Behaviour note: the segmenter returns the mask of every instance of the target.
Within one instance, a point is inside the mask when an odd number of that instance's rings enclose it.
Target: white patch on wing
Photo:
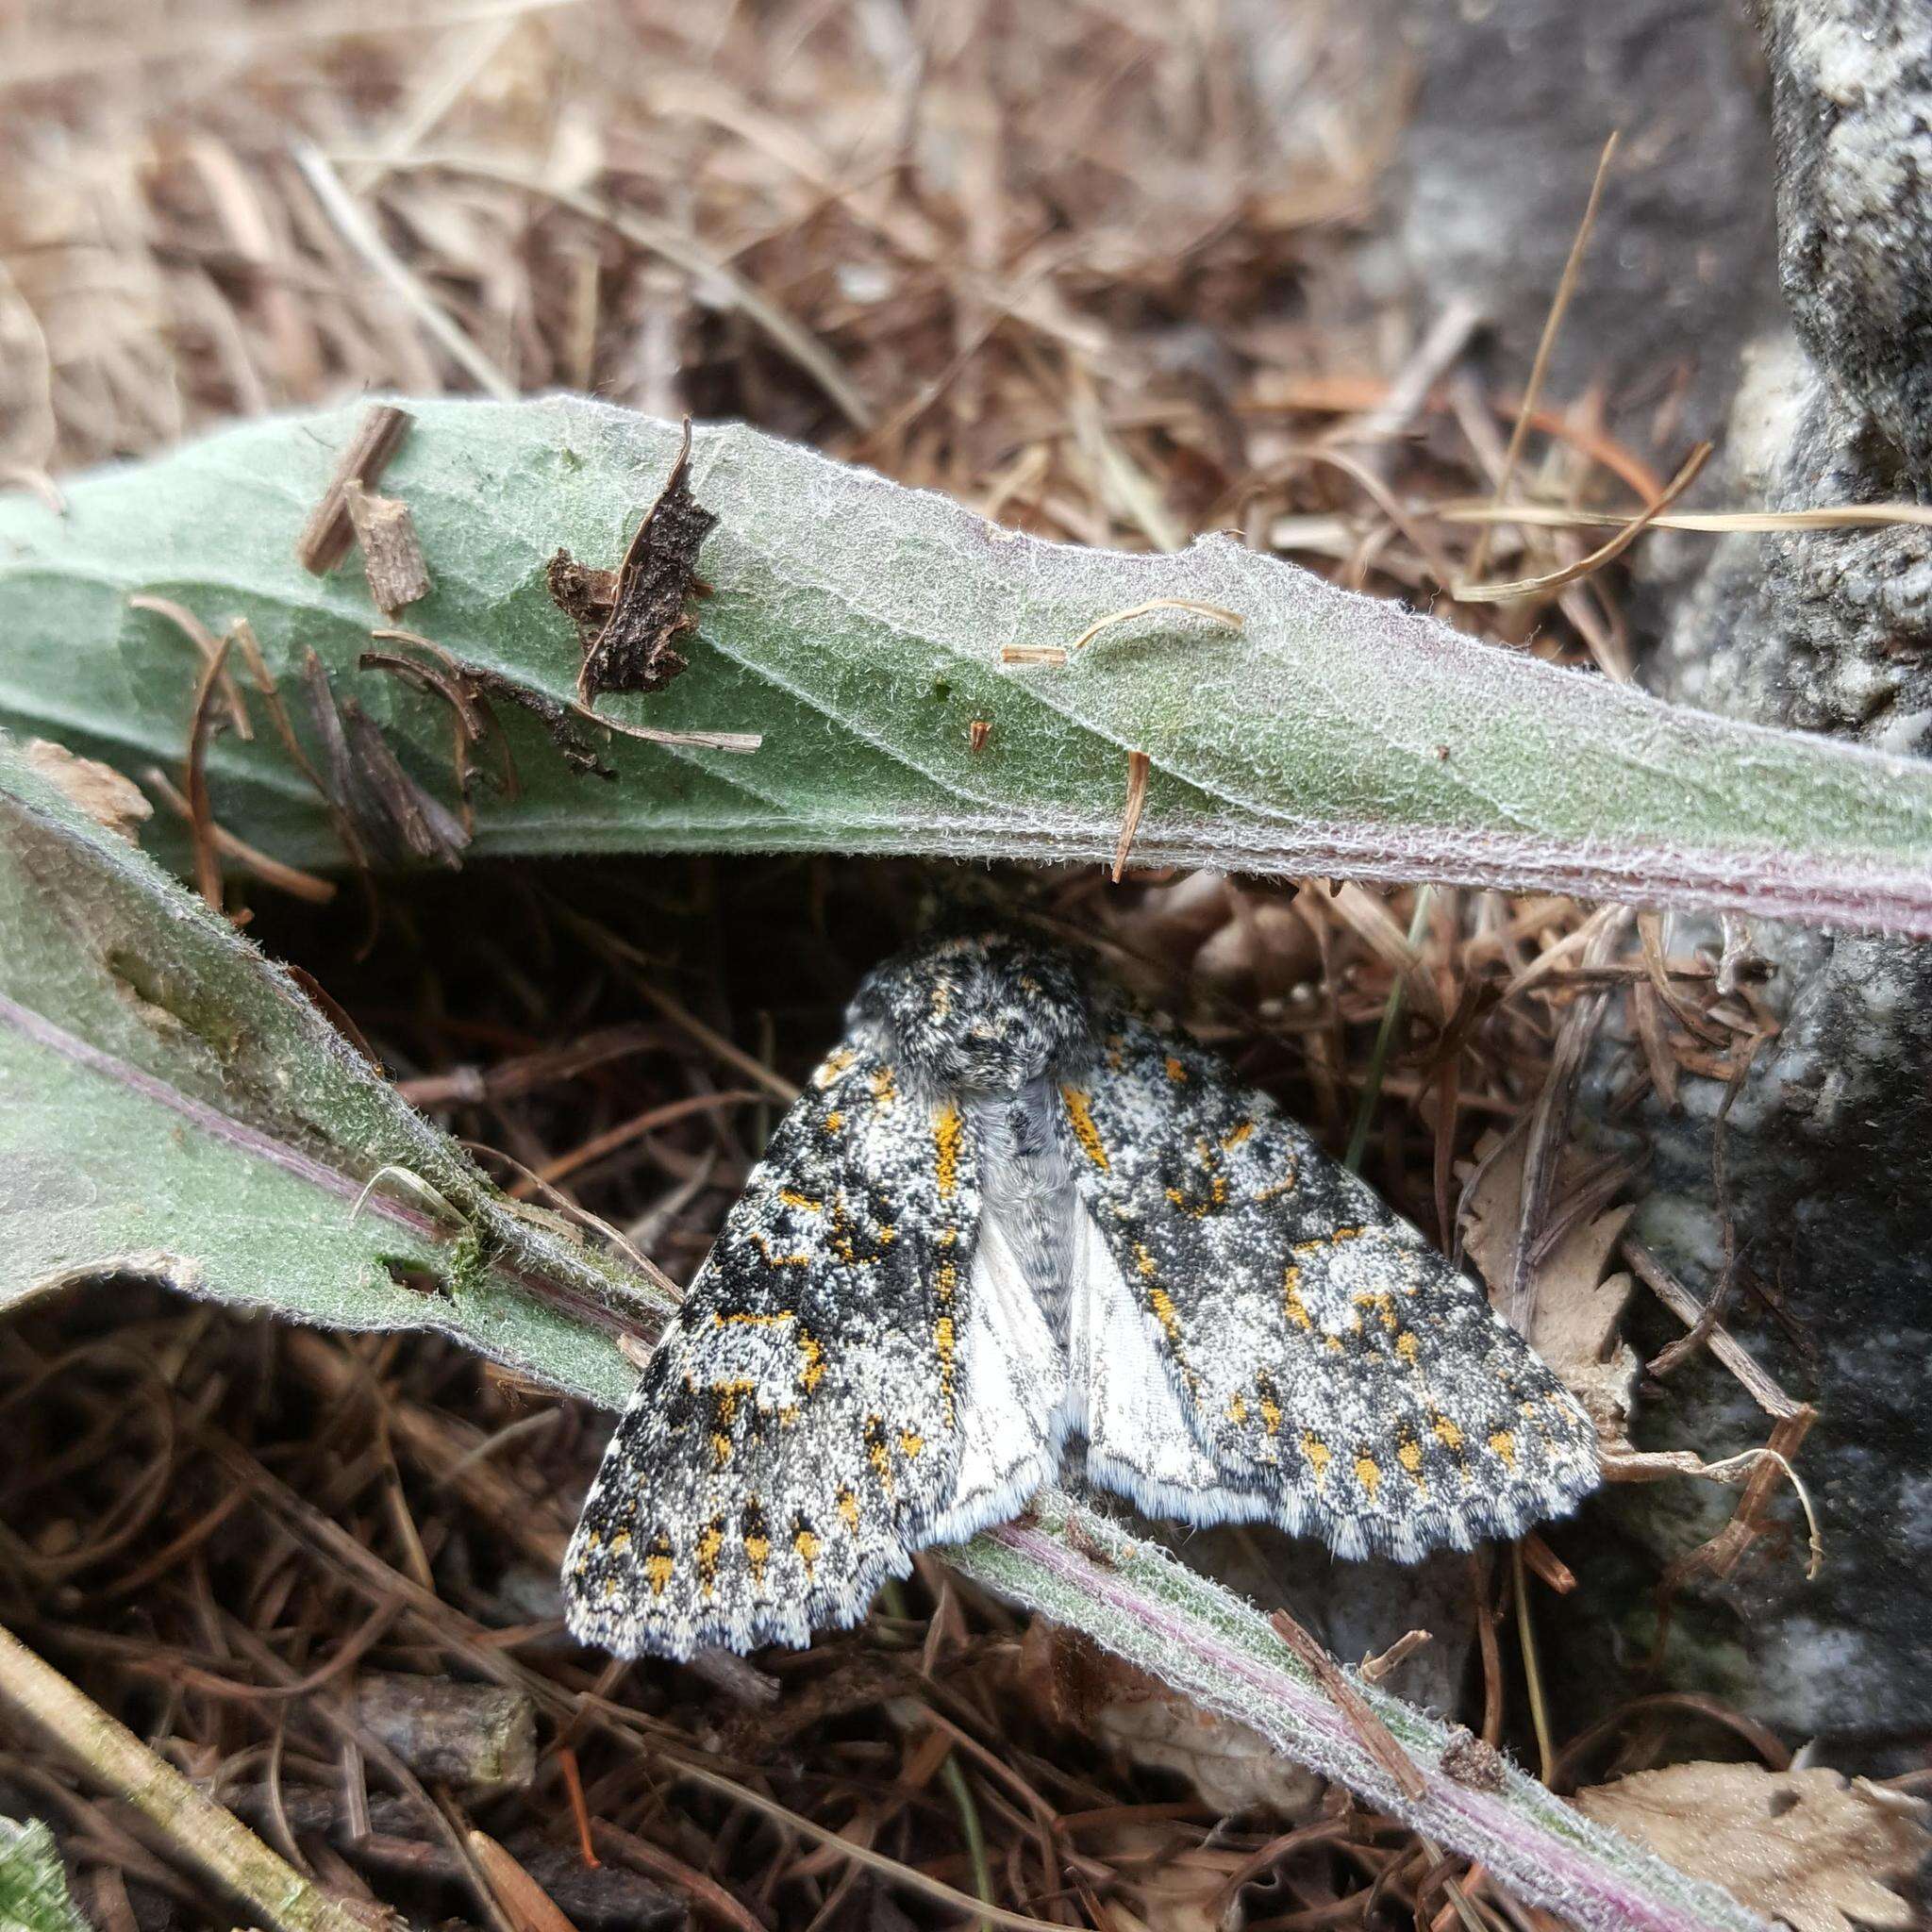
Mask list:
[[[1018,1264],[997,1214],[988,1212],[982,1220],[967,1295],[967,1311],[958,1350],[955,1398],[960,1439],[959,1469],[952,1498],[927,1532],[934,1541],[961,1541],[989,1524],[1009,1520],[1056,1471],[1066,1426],[1066,1361]]]
[[[1069,1423],[1087,1436],[1086,1470],[1090,1480],[1126,1498],[1142,1511],[1198,1524],[1287,1518],[1275,1497],[1225,1486],[1222,1471],[1204,1453],[1155,1341],[1155,1318],[1135,1297],[1091,1214],[1083,1207],[1076,1214],[1069,1311]]]

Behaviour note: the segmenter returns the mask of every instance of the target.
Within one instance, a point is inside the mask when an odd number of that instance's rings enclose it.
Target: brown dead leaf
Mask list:
[[[560,548],[550,561],[547,578],[552,598],[576,625],[585,658],[576,688],[579,702],[592,708],[604,691],[654,692],[667,686],[687,665],[675,641],[696,625],[687,607],[692,597],[709,592],[695,568],[699,548],[718,520],[691,494],[688,482],[692,425],[686,419],[680,449],[659,495],[646,512],[614,573],[584,566]]]
[[[1824,1768],[1774,1773],[1754,1764],[1694,1762],[1635,1774],[1577,1792],[1574,1803],[1587,1816],[1641,1840],[1678,1869],[1723,1885],[1741,1903],[1806,1932],[1850,1932],[1851,1922],[1881,1927],[1907,1927],[1915,1922],[1914,1908],[1890,1885],[1912,1874],[1932,1845],[1923,1801]]]
[[[1226,1925],[1227,1886],[1244,1860],[1241,1852],[1198,1843],[1198,1831],[1187,1832],[1165,1821],[1125,1820],[1109,1829],[1093,1835],[1084,1848],[1114,1870],[1120,1880],[1103,1904],[1100,1923],[1114,1932],[1223,1932]]]
[[[25,746],[25,758],[29,766],[65,796],[79,810],[131,844],[139,841],[139,826],[152,816],[153,807],[140,789],[109,765],[75,755],[58,742],[35,738]]]
[[[1616,1331],[1634,1284],[1628,1273],[1608,1273],[1608,1263],[1633,1209],[1627,1203],[1583,1215],[1561,1227],[1562,1204],[1580,1187],[1586,1164],[1572,1152],[1565,1152],[1555,1195],[1557,1238],[1536,1261],[1538,1284],[1530,1342],[1590,1412],[1607,1449],[1626,1447],[1625,1432],[1640,1360]],[[1498,1141],[1492,1134],[1477,1144],[1478,1162],[1484,1162],[1462,1219],[1466,1251],[1496,1298],[1512,1276],[1526,1142],[1521,1138],[1489,1158]]]
[[[1289,1822],[1308,1814],[1320,1797],[1323,1780],[1280,1754],[1250,1727],[1202,1709],[1158,1680],[1101,1650],[1077,1632],[1036,1619],[1022,1642],[1021,1679],[1038,1707],[1057,1723],[1078,1732],[1134,1765],[1175,1773],[1187,1779],[1204,1802],[1226,1816],[1261,1812]]]

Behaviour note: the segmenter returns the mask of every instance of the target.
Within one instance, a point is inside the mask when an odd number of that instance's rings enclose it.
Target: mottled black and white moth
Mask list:
[[[921,1546],[959,1541],[1017,1512],[1077,1439],[1087,1478],[1151,1513],[1196,1524],[1261,1519],[1325,1541],[1341,1556],[1415,1558],[1569,1511],[1599,1480],[1595,1433],[1583,1409],[1474,1287],[1298,1126],[1189,1039],[1088,982],[1067,956],[1008,936],[943,940],[875,968],[850,1005],[847,1032],[778,1128],[619,1423],[565,1561],[568,1622],[578,1638],[626,1656],[808,1641],[813,1629],[852,1624]]]

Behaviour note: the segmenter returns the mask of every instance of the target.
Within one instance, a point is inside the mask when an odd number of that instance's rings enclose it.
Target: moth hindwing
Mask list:
[[[869,975],[848,1013],[849,1032],[782,1124],[618,1425],[567,1558],[565,1595],[575,1634],[626,1655],[807,1641],[814,1628],[851,1624],[921,1545],[961,1539],[1015,1512],[1078,1438],[1088,1477],[1150,1511],[1198,1523],[1257,1519],[1324,1539],[1341,1555],[1421,1556],[1565,1511],[1598,1480],[1594,1431],[1580,1407],[1480,1293],[1369,1190],[1208,1053],[1087,985],[1059,953],[1001,936],[943,941],[888,962]]]

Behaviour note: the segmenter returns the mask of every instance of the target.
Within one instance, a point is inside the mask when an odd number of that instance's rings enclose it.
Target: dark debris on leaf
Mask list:
[[[304,677],[311,716],[324,750],[323,780],[331,809],[352,836],[352,854],[358,866],[401,864],[412,859],[458,868],[470,836],[467,826],[405,770],[377,726],[354,698],[337,704],[326,671],[312,649],[305,656]]]
[[[577,684],[579,702],[591,707],[604,691],[657,692],[688,667],[675,640],[695,628],[696,619],[687,607],[693,596],[708,594],[709,589],[694,569],[699,549],[718,520],[691,495],[687,479],[693,433],[687,417],[679,452],[658,496],[646,512],[615,572],[586,566],[559,548],[549,563],[547,576],[551,597],[577,627],[584,658]]]
[[[491,668],[461,659],[413,633],[384,631],[375,635],[415,645],[429,656],[426,662],[397,651],[367,650],[359,655],[359,667],[395,674],[420,690],[442,699],[450,707],[456,733],[455,762],[459,790],[466,802],[470,796],[474,771],[468,753],[493,731],[504,767],[498,788],[506,797],[515,798],[521,789],[516,769],[491,704],[500,699],[529,712],[541,724],[560,757],[574,772],[614,781],[618,773],[602,761],[580,716],[563,701]]]

